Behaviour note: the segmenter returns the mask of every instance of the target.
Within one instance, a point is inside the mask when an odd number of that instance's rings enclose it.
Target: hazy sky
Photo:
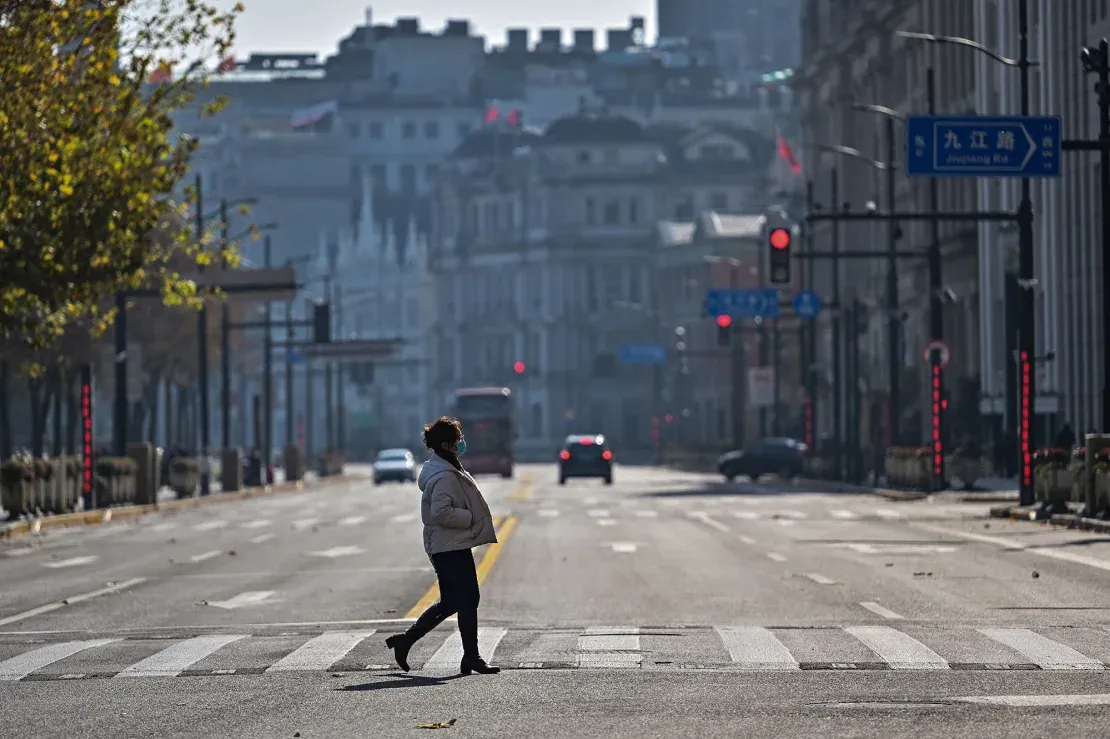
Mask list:
[[[390,23],[398,16],[420,18],[422,28],[440,30],[447,18],[469,18],[490,44],[504,44],[504,28],[517,26],[535,29],[546,26],[568,29],[575,27],[625,28],[630,15],[645,16],[649,38],[654,35],[654,0],[559,0],[555,2],[530,3],[519,0],[471,0],[465,3],[454,0],[362,0],[243,0],[246,8],[237,27],[236,56],[243,56],[252,51],[333,53],[339,39],[363,21],[366,7],[372,7],[374,23]],[[233,6],[236,0],[210,0],[224,9]],[[604,36],[600,33],[598,43],[602,46]],[[569,41],[569,31],[563,36]]]

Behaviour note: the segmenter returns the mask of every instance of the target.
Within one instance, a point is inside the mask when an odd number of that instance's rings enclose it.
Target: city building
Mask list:
[[[521,453],[550,454],[560,436],[574,430],[602,431],[623,449],[650,449],[652,408],[643,399],[658,396],[654,372],[619,362],[622,345],[662,340],[655,288],[660,219],[695,219],[704,209],[737,214],[765,206],[774,169],[774,143],[754,131],[719,127],[646,127],[629,118],[585,109],[554,122],[545,132],[493,123],[474,134],[452,155],[441,174],[432,262],[441,301],[432,343],[436,348],[434,394],[443,403],[458,386],[501,383],[516,389],[521,421]],[[519,361],[525,371],[513,371]]]
[[[888,211],[886,175],[873,162],[886,165],[885,117],[852,109],[854,103],[883,105],[905,115],[926,112],[926,69],[935,68],[938,112],[965,114],[976,110],[976,53],[898,37],[898,30],[967,36],[975,34],[973,4],[904,0],[896,2],[811,2],[803,10],[803,61],[791,79],[800,100],[803,177],[813,182],[815,203],[823,209],[847,205],[861,211],[871,203]],[[887,310],[885,260],[853,260],[840,261],[841,301],[856,297],[867,306],[870,321],[862,343],[865,353],[861,374],[867,417],[884,420],[881,439],[878,424],[872,424],[872,437],[862,441],[886,447],[895,442],[891,417],[897,419],[898,443],[917,443],[928,437],[928,376],[922,358],[929,327],[926,260],[899,260],[898,315]],[[940,226],[944,286],[949,297],[944,306],[945,339],[951,347],[952,361],[947,370],[949,429],[953,436],[979,428],[980,348],[990,344],[980,339],[980,253],[977,229],[968,223],[944,222]],[[889,225],[878,221],[839,224],[842,249],[885,251],[890,243]],[[909,178],[897,173],[894,207],[899,211],[923,212],[929,209],[927,178]],[[950,179],[940,183],[940,210],[966,211],[977,209],[975,181]],[[898,320],[901,339],[896,356],[901,375],[899,409],[889,408],[888,323]],[[926,250],[931,243],[930,226],[924,222],[898,224],[898,250]],[[819,436],[838,436],[831,417],[831,388],[818,399]],[[827,370],[831,365],[831,311],[821,321],[820,361]],[[834,227],[827,221],[811,227],[815,250],[830,251]],[[823,260],[816,269],[816,287],[828,301],[832,299],[832,271]],[[861,151],[862,157],[843,156],[828,149],[843,145]],[[895,153],[904,151],[902,124],[895,124]]]
[[[658,36],[662,43],[677,39],[685,39],[702,48],[708,49],[732,76],[751,76],[796,66],[801,60],[800,21],[802,0],[656,0]]]
[[[1102,414],[1105,301],[1100,269],[1104,258],[1100,226],[1103,217],[1097,153],[1065,153],[1060,180],[1033,181],[1032,197],[1035,214],[1035,274],[1036,278],[1038,411],[1054,423],[1039,429],[1042,442],[1051,438],[1052,428],[1067,421],[1080,433],[1091,428],[1105,428]],[[1097,101],[1094,76],[1084,74],[1080,58],[1081,49],[1110,34],[1110,9],[1106,3],[1074,0],[1030,0],[1030,56],[1040,64],[1030,71],[1030,102],[1033,115],[1062,115],[1065,139],[1098,139]],[[979,319],[982,352],[983,411],[1013,429],[1016,420],[1017,374],[1013,358],[1017,289],[1017,232],[986,222],[979,227],[982,303]],[[985,57],[975,56],[976,110],[987,115],[1014,114],[1020,110],[1020,74]],[[978,0],[967,5],[974,14],[974,38],[1009,58],[1019,56],[1017,2]],[[984,180],[978,184],[978,206],[983,209],[1016,209],[1019,196],[1018,180]],[[941,52],[946,58],[956,53],[950,50]]]

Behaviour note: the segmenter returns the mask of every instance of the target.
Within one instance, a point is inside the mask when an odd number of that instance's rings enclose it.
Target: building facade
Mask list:
[[[927,178],[907,178],[895,170],[895,198],[888,203],[886,120],[881,116],[852,109],[854,103],[882,105],[905,115],[927,112],[926,79],[929,67],[935,69],[937,113],[968,114],[976,109],[976,55],[899,37],[898,30],[973,37],[976,27],[972,4],[926,0],[807,2],[803,8],[803,62],[793,78],[802,118],[804,177],[813,183],[814,201],[819,208],[877,208],[921,212],[929,210]],[[929,291],[925,259],[899,260],[898,314],[887,309],[887,265],[881,259],[839,261],[840,301],[856,298],[865,304],[869,318],[862,344],[865,355],[861,372],[868,438],[857,441],[877,446],[924,441],[929,426],[928,379],[921,356],[928,337]],[[945,286],[944,330],[953,358],[947,372],[950,430],[979,428],[980,360],[980,314],[979,245],[977,229],[965,223],[940,223],[943,282]],[[890,247],[890,225],[877,222],[815,223],[811,230],[815,250],[829,252],[836,228],[842,250],[883,251]],[[974,181],[953,179],[940,181],[939,209],[966,212],[978,207]],[[926,250],[931,242],[930,226],[923,222],[897,224],[898,250]],[[895,350],[900,377],[900,407],[890,407],[889,321],[897,321],[900,340]],[[819,435],[840,436],[832,421],[831,389],[819,401]],[[830,371],[833,311],[821,321],[820,364]],[[832,271],[822,259],[816,271],[816,289],[832,300]],[[898,160],[905,146],[901,124],[896,124],[893,150]],[[853,147],[863,156],[845,156],[829,151],[832,146]]]
[[[657,300],[657,222],[666,219],[694,220],[703,209],[740,214],[763,200],[774,150],[771,141],[754,132],[713,127],[645,127],[629,118],[584,110],[553,123],[545,133],[488,126],[462,145],[445,167],[438,197],[433,266],[441,300],[436,339],[435,395],[444,403],[456,387],[501,383],[515,389],[521,418],[521,451],[548,454],[565,433],[599,431],[624,449],[651,449],[651,418],[659,411],[644,399],[659,397],[658,375],[649,368],[620,363],[622,345],[664,342]],[[522,362],[525,372],[514,373],[514,363]]]

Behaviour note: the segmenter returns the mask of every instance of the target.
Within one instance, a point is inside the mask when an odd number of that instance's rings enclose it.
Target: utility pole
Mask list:
[[[833,287],[833,302],[835,306],[832,319],[833,413],[833,424],[835,444],[835,465],[836,479],[843,479],[843,452],[845,441],[843,418],[843,391],[841,359],[842,355],[842,330],[840,280],[840,221],[835,219],[832,223],[832,237],[831,244],[833,273],[832,277]],[[834,213],[840,209],[839,196],[839,176],[837,167],[833,166],[830,171],[831,209]]]
[[[231,448],[231,405],[230,310],[226,295],[221,303],[220,315],[221,323],[221,431],[222,447],[225,451]],[[221,268],[227,270],[227,254],[229,237],[228,204],[226,198],[220,200],[220,246]]]
[[[207,295],[203,298],[197,317],[198,345],[198,414],[200,438],[201,473],[201,496],[210,495],[211,477],[208,461],[210,439],[208,395],[208,362],[207,339],[208,318],[207,309]],[[196,210],[195,233],[199,249],[204,249],[204,220],[201,176],[197,175],[195,184],[196,190]],[[204,266],[200,265],[200,271],[204,271]]]
[[[940,227],[940,220],[933,220],[930,225],[931,238],[928,251],[930,340],[943,341],[944,332],[943,319],[943,290]],[[932,431],[933,471],[934,479],[942,485],[946,479],[944,445],[944,411],[943,404],[944,392],[943,369],[938,356],[931,356],[931,372],[939,377],[940,407],[933,410],[932,416],[934,427]],[[928,67],[926,79],[928,114],[936,115],[936,98],[935,69]],[[939,178],[929,178],[929,208],[932,213],[939,212]],[[936,402],[935,398],[930,398],[930,402]]]
[[[781,342],[780,319],[775,318],[772,330],[772,345],[771,349],[772,355],[773,383],[773,401],[771,419],[771,434],[776,437],[780,436],[781,380],[780,376],[781,366]]]
[[[898,294],[897,247],[899,235],[899,227],[897,221],[891,220],[888,224],[888,239],[889,243],[887,279],[888,343],[889,400],[888,419],[888,426],[890,430],[890,445],[900,444],[900,417],[901,413],[900,394],[900,310]],[[885,130],[887,149],[886,170],[887,200],[891,212],[896,211],[895,132],[895,119],[887,115],[885,119]]]
[[[811,451],[816,451],[817,407],[816,399],[818,392],[817,374],[815,368],[817,361],[817,323],[815,318],[806,323],[806,360],[803,370],[803,381],[808,397],[809,426],[814,430],[814,438],[807,441],[812,447]],[[814,250],[813,225],[806,222],[803,238],[804,251],[808,254],[812,254]],[[815,183],[809,178],[806,183],[806,214],[813,212]],[[815,289],[815,280],[814,259],[809,259],[806,263],[806,286],[810,289]]]
[[[334,398],[334,363],[325,358],[325,438],[325,452],[334,452],[333,418]],[[325,289],[325,300],[330,305],[333,297],[332,284],[332,278],[330,274],[324,277]],[[330,316],[333,324],[334,329],[334,316]]]
[[[343,363],[338,363],[336,367],[336,398],[337,402],[336,423],[336,451],[342,454],[346,454],[346,420],[345,387],[343,367]],[[334,307],[336,329],[339,334],[340,341],[346,340],[343,334],[342,307],[342,295],[341,284],[336,284],[335,289],[335,298]]]
[[[118,289],[115,296],[116,311],[114,332],[115,346],[114,369],[115,391],[114,414],[114,435],[113,454],[118,457],[125,457],[128,431],[127,366],[127,313],[126,291]]]
[[[305,374],[305,389],[306,393],[305,402],[305,457],[306,463],[311,467],[311,462],[314,445],[315,408],[314,377],[311,355],[306,352],[304,356]],[[306,299],[306,316],[312,316],[315,303],[310,299]]]
[[[1031,198],[1031,179],[1024,176],[1021,180],[1021,199],[1017,214],[1019,233],[1019,293],[1020,297],[1019,362],[1020,403],[1019,419],[1020,506],[1029,506],[1035,503],[1032,463],[1032,447],[1036,421],[1037,379],[1034,364],[1036,353],[1035,318],[1035,287],[1033,241],[1034,214]],[[1029,19],[1028,0],[1019,0],[1019,35],[1020,115],[1030,115],[1030,94]]]
[[[1104,37],[1098,44],[1099,62],[1097,69],[1098,81],[1097,87],[1099,115],[1100,177],[1102,201],[1102,284],[1103,300],[1102,317],[1103,341],[1103,371],[1102,426],[1104,434],[1110,432],[1110,309],[1110,300],[1107,296],[1110,289],[1110,45]]]
[[[268,474],[270,466],[273,441],[273,357],[273,346],[272,305],[268,300],[264,307],[265,332],[264,339],[264,356],[262,401],[264,405],[262,431],[262,449],[263,471],[264,480],[269,483]],[[264,267],[268,269],[272,267],[272,245],[271,236],[267,234],[264,241]]]
[[[296,443],[294,415],[295,411],[294,394],[294,368],[292,356],[294,335],[293,314],[293,302],[286,302],[284,313],[285,317],[285,326],[286,342],[284,366],[285,374],[285,423],[286,429],[285,440],[286,446],[292,446]]]

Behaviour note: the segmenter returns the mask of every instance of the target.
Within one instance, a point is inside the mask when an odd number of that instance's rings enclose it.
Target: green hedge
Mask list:
[[[95,460],[94,474],[100,477],[113,479],[122,477],[133,476],[137,473],[137,466],[133,459],[123,457],[102,457]]]
[[[170,461],[169,470],[171,474],[200,474],[201,470],[200,464],[198,460],[190,457],[177,457]]]

